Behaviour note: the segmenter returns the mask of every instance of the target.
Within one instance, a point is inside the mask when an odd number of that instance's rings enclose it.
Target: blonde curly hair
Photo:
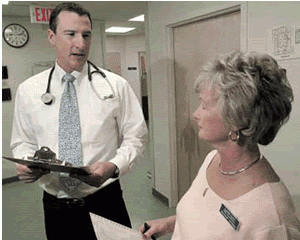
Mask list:
[[[292,108],[293,92],[286,76],[286,70],[281,68],[276,61],[270,55],[253,52],[246,54],[236,50],[235,52],[219,56],[203,67],[200,74],[195,83],[195,89],[198,94],[205,88],[209,88],[219,95],[218,106],[225,121],[239,129],[240,139],[240,144],[247,144],[251,145],[259,143],[259,144],[266,145],[272,142],[282,125],[287,122]]]

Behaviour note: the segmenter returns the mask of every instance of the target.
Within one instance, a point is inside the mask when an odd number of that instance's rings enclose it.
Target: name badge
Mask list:
[[[229,211],[223,203],[222,203],[219,211],[234,229],[235,231],[239,231],[240,225],[240,223],[237,217],[234,216],[230,211],[230,209]]]

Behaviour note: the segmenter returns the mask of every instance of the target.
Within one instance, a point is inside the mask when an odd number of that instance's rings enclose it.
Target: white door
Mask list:
[[[107,53],[107,70],[108,70],[121,76],[121,66],[120,53],[118,52],[114,52],[110,53]]]
[[[226,53],[231,51],[240,49],[240,11],[235,12],[221,15],[180,26],[173,28],[173,39],[175,66],[175,82],[176,116],[177,155],[177,162],[178,176],[177,180],[178,190],[178,198],[180,199],[190,186],[198,171],[207,153],[213,148],[205,142],[198,139],[198,130],[193,121],[192,115],[200,103],[198,97],[194,90],[194,83],[199,73],[200,67],[205,61],[210,59],[217,54]]]

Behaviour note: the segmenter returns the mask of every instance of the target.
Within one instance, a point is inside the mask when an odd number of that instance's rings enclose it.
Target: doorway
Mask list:
[[[107,53],[107,70],[117,74],[121,76],[121,62],[120,53],[118,52],[109,52],[111,53]]]
[[[192,114],[197,108],[199,104],[198,96],[194,90],[194,83],[199,73],[200,68],[206,61],[212,59],[216,54],[220,54],[240,49],[240,34],[241,22],[240,9],[236,11],[211,17],[194,22],[178,26],[173,28],[173,40],[175,87],[176,128],[177,172],[178,200],[182,197],[189,188],[206,156],[213,148],[207,143],[198,139],[198,128],[193,122]]]
[[[139,77],[141,85],[142,106],[143,113],[146,121],[150,120],[149,119],[148,100],[148,96],[147,79],[146,56],[146,52],[138,52],[139,62]]]

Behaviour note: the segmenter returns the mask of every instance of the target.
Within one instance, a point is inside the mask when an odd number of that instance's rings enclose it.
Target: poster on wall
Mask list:
[[[276,60],[282,60],[299,58],[300,56],[300,24],[287,24],[285,25],[279,25],[275,26],[271,29],[269,29],[268,34],[268,39],[267,43],[268,53],[272,55]]]

